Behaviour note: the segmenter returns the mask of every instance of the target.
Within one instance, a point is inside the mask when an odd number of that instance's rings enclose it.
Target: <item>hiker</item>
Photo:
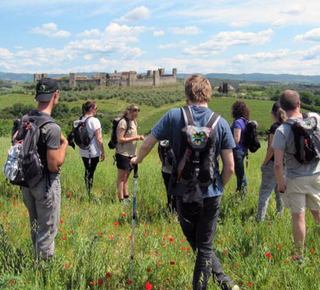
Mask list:
[[[273,104],[271,112],[272,117],[274,122],[270,128],[268,132],[268,145],[266,155],[261,168],[262,173],[262,177],[259,194],[258,208],[257,217],[257,221],[263,221],[265,218],[271,194],[275,190],[276,199],[276,203],[277,213],[281,215],[283,208],[282,200],[279,192],[277,189],[276,181],[274,171],[274,152],[272,146],[273,138],[276,131],[280,125],[286,121],[287,117],[285,112],[280,106],[279,101]]]
[[[181,227],[189,243],[197,255],[193,277],[193,289],[207,289],[207,284],[211,274],[222,289],[240,289],[224,272],[218,258],[213,249],[213,241],[215,234],[223,189],[234,172],[234,163],[232,151],[235,145],[229,125],[223,118],[211,111],[208,107],[212,94],[212,88],[209,80],[199,75],[194,75],[186,80],[185,89],[187,100],[187,106],[170,110],[161,119],[152,130],[150,135],[145,140],[136,157],[131,160],[132,164],[141,163],[159,140],[169,140],[177,160],[177,165],[173,170],[173,175],[175,179],[175,183],[172,189],[176,199],[177,210]],[[223,167],[220,175],[218,160],[221,155]]]
[[[99,162],[105,161],[105,152],[103,142],[101,124],[98,118],[96,118],[97,110],[98,109],[95,101],[86,101],[82,106],[82,116],[79,120],[74,122],[74,127],[77,128],[81,122],[84,126],[84,131],[88,136],[88,143],[90,144],[85,144],[87,146],[83,146],[84,144],[79,144],[79,151],[82,158],[85,169],[85,173],[84,177],[86,188],[88,192],[90,199],[91,195],[91,190],[93,185],[94,175],[97,166]]]
[[[275,162],[275,173],[278,186],[278,190],[282,195],[285,206],[291,210],[293,227],[293,235],[295,247],[293,259],[299,261],[303,260],[306,233],[305,210],[309,208],[318,227],[320,224],[320,173],[319,146],[315,146],[314,140],[319,143],[319,125],[320,119],[319,115],[314,113],[304,114],[301,111],[301,103],[299,93],[292,90],[285,90],[280,97],[280,104],[283,110],[285,110],[288,118],[277,130],[274,137],[272,146],[274,150]],[[286,166],[286,175],[287,179],[284,178],[284,162]],[[309,128],[312,124],[312,129]]]
[[[167,200],[167,204],[168,210],[172,212],[176,211],[176,209],[175,198],[171,192],[171,186],[170,184],[174,159],[172,149],[170,145],[170,141],[168,140],[163,140],[159,142],[158,148],[158,152],[159,158],[162,164],[161,173],[162,171],[162,176],[166,190]]]
[[[248,155],[248,148],[244,144],[244,133],[249,120],[250,113],[249,109],[246,104],[242,101],[236,101],[232,107],[232,115],[234,119],[233,124],[232,122],[231,128],[236,145],[236,147],[233,151],[234,160],[235,166],[235,172],[237,180],[237,186],[236,191],[242,194],[245,194],[247,190],[247,179],[245,173],[245,167],[244,165],[245,159]]]
[[[130,161],[136,154],[136,142],[144,139],[144,135],[138,135],[137,128],[137,120],[140,110],[138,106],[134,105],[130,105],[124,112],[118,123],[116,130],[117,141],[116,148],[116,153],[115,157],[118,170],[118,177],[117,181],[118,197],[120,202],[127,200],[130,196],[128,189],[128,181],[132,167]]]
[[[50,116],[59,99],[59,91],[57,82],[53,79],[45,78],[37,82],[35,99],[38,103],[38,108],[23,118],[33,118],[37,123],[46,122],[48,119],[48,123],[40,127],[40,136],[37,146],[42,165],[44,166],[44,174],[39,183],[31,187],[22,187],[23,200],[28,210],[31,224],[31,235],[34,248],[36,252],[36,257],[46,260],[50,259],[54,254],[54,240],[57,234],[60,217],[61,190],[59,168],[63,165],[68,144],[67,140],[61,133],[61,129]]]

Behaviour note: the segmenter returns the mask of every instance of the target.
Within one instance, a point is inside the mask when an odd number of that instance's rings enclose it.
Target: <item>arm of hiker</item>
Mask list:
[[[263,165],[266,165],[271,159],[274,155],[274,151],[272,147],[272,144],[274,135],[272,134],[271,133],[268,137],[268,147],[265,159],[263,163]]]
[[[59,139],[60,144],[58,148],[51,148],[54,146],[50,145],[49,146],[47,150],[47,160],[48,168],[49,172],[54,173],[58,173],[60,169],[60,168],[63,164],[65,159],[68,142],[66,138],[61,134],[60,138]]]
[[[140,135],[129,137],[127,137],[125,136],[126,132],[126,128],[121,127],[117,129],[117,135],[118,143],[123,144],[132,142],[137,141],[144,140],[144,136]]]
[[[284,151],[277,149],[275,149],[274,152],[275,160],[274,169],[277,182],[278,190],[280,192],[285,192],[286,190],[286,182],[284,176],[283,161],[284,163]]]
[[[241,138],[241,129],[237,128],[234,129],[233,137],[234,135],[234,139],[237,145],[238,143],[239,145]]]
[[[159,141],[151,134],[147,136],[144,141],[138,152],[137,157],[133,158],[131,161],[132,164],[137,164],[141,163],[144,159],[150,152],[157,143]]]
[[[283,167],[284,161],[284,154],[286,147],[286,139],[283,133],[278,129],[275,134],[273,139],[272,146],[272,147],[274,151],[274,160],[275,158],[274,165],[274,170],[277,183],[278,191],[281,192],[285,192],[286,188],[286,181],[284,177],[284,165]]]
[[[95,135],[97,142],[98,145],[100,149],[101,153],[100,160],[103,161],[105,160],[105,154],[103,140],[101,128],[100,128],[95,131]]]
[[[229,181],[234,173],[234,160],[233,153],[232,149],[226,149],[221,151],[221,156],[223,165],[222,174],[222,183],[224,187]]]

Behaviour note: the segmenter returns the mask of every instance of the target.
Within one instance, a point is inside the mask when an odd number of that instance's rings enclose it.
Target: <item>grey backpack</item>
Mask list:
[[[40,157],[38,149],[38,144],[40,141],[41,129],[44,125],[55,122],[51,117],[43,117],[36,111],[22,117],[18,131],[14,134],[12,147],[9,150],[8,157],[4,167],[4,173],[6,177],[12,184],[31,188],[37,185],[43,177],[45,168]]]

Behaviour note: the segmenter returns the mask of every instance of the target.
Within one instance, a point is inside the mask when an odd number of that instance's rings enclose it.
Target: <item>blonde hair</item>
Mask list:
[[[276,115],[278,122],[282,124],[283,123],[287,121],[288,117],[287,118],[287,113],[281,108],[279,108]]]
[[[140,110],[139,106],[135,105],[136,104],[132,104],[128,106],[125,110],[122,115],[123,118],[127,118],[130,113],[136,110],[139,111],[140,111]]]
[[[199,103],[208,102],[211,100],[212,94],[212,87],[210,81],[204,77],[200,75],[193,75],[187,79],[185,83],[185,92],[187,99],[193,103]]]

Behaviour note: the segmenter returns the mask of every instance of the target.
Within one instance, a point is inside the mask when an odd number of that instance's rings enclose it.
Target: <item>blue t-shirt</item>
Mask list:
[[[185,126],[185,122],[180,108],[176,108],[171,110],[165,114],[152,130],[151,133],[157,140],[169,140],[176,157],[179,156],[180,152],[181,138],[181,131]],[[225,119],[221,118],[220,119],[217,124],[216,131],[217,136],[216,137],[216,183],[207,187],[201,188],[204,198],[223,195],[223,190],[222,181],[219,169],[218,159],[222,150],[231,149],[235,148],[235,142],[229,125]],[[193,105],[191,108],[194,121],[196,126],[206,126],[212,113],[212,111],[208,108]],[[183,191],[183,184],[177,184],[176,191],[179,192]]]
[[[247,153],[248,149],[247,147],[243,145],[243,133],[246,127],[248,122],[247,120],[243,118],[239,118],[234,121],[231,127],[232,132],[234,132],[234,129],[240,129],[241,131],[241,135],[239,144],[236,145],[236,150],[240,150]]]

